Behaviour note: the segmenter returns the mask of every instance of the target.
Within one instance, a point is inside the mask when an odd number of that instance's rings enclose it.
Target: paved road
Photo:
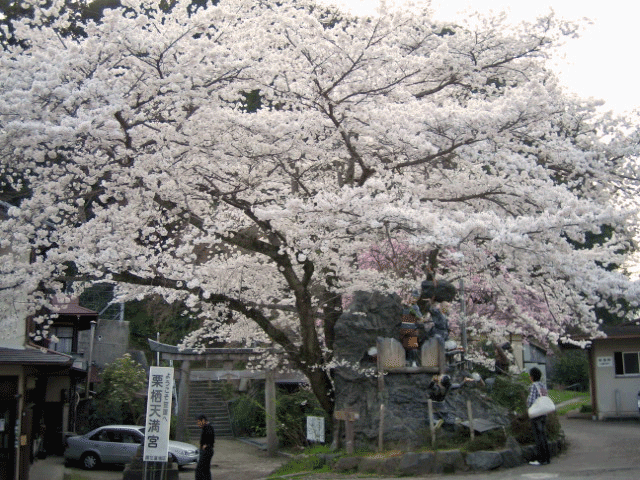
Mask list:
[[[446,478],[458,480],[544,480],[548,479],[571,480],[640,480],[640,421],[617,421],[599,422],[586,419],[574,419],[563,417],[562,424],[569,443],[568,451],[553,459],[551,465],[536,467],[525,465],[517,468],[483,473],[445,475],[430,475],[426,477],[413,477],[417,479],[429,479]],[[265,452],[253,446],[235,440],[217,439],[212,474],[214,479],[235,480],[255,480],[267,478],[268,474],[286,461],[283,457],[269,458]],[[89,472],[76,468],[66,467],[66,473],[75,473],[77,477],[89,480],[122,480],[122,468]],[[362,476],[355,475],[315,474],[301,476],[306,480],[356,479]],[[194,480],[194,467],[188,467],[180,473],[180,480]],[[366,477],[371,480],[397,480],[397,477]],[[49,461],[62,461],[58,458]]]

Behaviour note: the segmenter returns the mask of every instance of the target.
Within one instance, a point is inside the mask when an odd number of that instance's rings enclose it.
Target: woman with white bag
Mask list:
[[[538,368],[535,367],[530,370],[530,376],[532,383],[529,388],[529,392],[527,400],[528,413],[530,418],[537,449],[537,456],[534,460],[529,462],[532,465],[545,465],[550,463],[550,451],[546,432],[547,414],[555,410],[552,400],[549,399],[545,385],[540,382],[542,374]]]

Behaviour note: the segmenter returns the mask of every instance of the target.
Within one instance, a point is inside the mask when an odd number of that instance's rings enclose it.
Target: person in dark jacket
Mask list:
[[[210,468],[211,461],[214,454],[215,432],[213,427],[209,422],[205,415],[201,414],[196,417],[197,425],[202,429],[200,441],[200,453],[195,472],[195,480],[212,480]]]
[[[543,415],[531,419],[531,423],[537,448],[537,457],[528,463],[532,465],[545,465],[550,463],[550,451],[546,432],[547,416]],[[544,384],[540,381],[542,376],[540,369],[533,367],[530,371],[530,376],[532,383],[529,389],[529,394],[527,400],[527,408],[531,407],[537,398],[548,394],[547,390]]]

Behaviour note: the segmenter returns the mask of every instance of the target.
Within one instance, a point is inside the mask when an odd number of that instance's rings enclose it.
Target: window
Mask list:
[[[142,442],[142,438],[138,435],[134,433],[130,432],[127,432],[123,433],[123,443],[134,444],[141,444]]]
[[[49,348],[57,352],[64,353],[68,354],[73,352],[73,339],[74,331],[73,327],[69,326],[59,326],[57,327],[52,327],[50,330],[50,334],[55,335],[58,339],[58,343],[51,342]]]
[[[615,375],[636,375],[640,374],[640,352],[614,352],[615,364]]]
[[[91,440],[103,442],[107,442],[111,441],[110,437],[108,435],[108,431],[106,430],[101,430],[101,431],[95,434],[91,437]]]
[[[95,434],[91,437],[91,440],[103,442],[118,443],[123,443],[123,432],[119,430],[104,429],[99,432]]]

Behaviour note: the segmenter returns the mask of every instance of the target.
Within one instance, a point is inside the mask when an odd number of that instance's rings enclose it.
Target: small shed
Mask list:
[[[613,418],[640,417],[640,321],[636,320],[616,326],[606,326],[602,329],[607,338],[593,338],[589,354],[589,361],[591,388],[591,396],[594,415],[598,420]]]

